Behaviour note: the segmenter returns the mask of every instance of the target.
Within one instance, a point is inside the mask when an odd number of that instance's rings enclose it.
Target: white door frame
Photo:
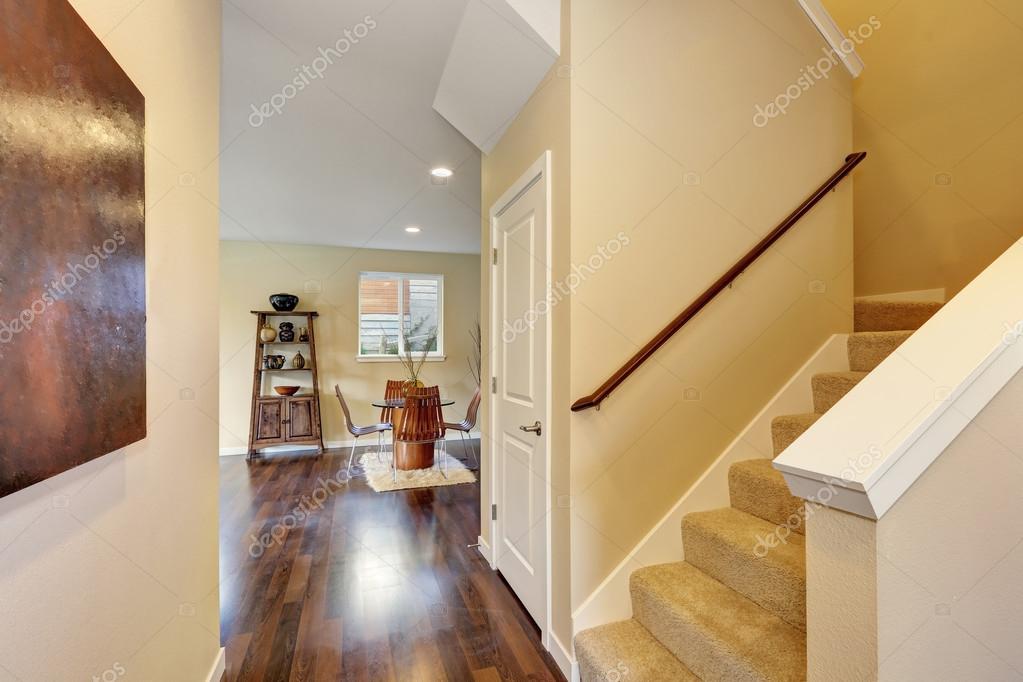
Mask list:
[[[547,301],[551,301],[552,291],[552,182],[551,177],[552,153],[547,149],[501,197],[489,211],[491,253],[497,241],[497,219],[524,193],[539,182],[544,189],[544,203],[546,207],[546,258],[545,295]],[[542,438],[546,439],[547,457],[546,470],[544,474],[546,509],[545,525],[546,565],[546,612],[545,623],[540,624],[542,645],[549,651],[552,614],[552,497],[551,474],[553,454],[551,445],[552,401],[552,323],[550,306],[543,316],[546,341],[546,411]],[[497,269],[493,258],[488,254],[490,274],[490,330],[492,347],[496,347],[501,333],[496,296],[497,288]],[[496,503],[498,492],[498,473],[496,463],[497,440],[491,436],[489,447],[491,504]],[[491,516],[491,537],[493,544],[488,562],[495,571],[498,549],[497,522]],[[498,419],[498,402],[491,391],[489,423],[491,435],[496,434]],[[497,363],[497,353],[492,352],[490,362],[490,378],[500,380]]]

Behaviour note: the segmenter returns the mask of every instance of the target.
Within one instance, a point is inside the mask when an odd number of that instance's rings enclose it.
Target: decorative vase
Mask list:
[[[306,364],[306,360],[300,351],[295,355],[292,361],[292,366],[296,369],[301,369],[305,368]]]
[[[281,312],[289,312],[294,310],[297,306],[299,302],[299,298],[296,295],[281,293],[272,295],[269,298],[271,304],[276,311]]]
[[[279,337],[280,341],[288,343],[293,342],[295,338],[294,325],[290,322],[284,322],[279,325],[280,329]]]
[[[403,396],[407,397],[412,390],[416,388],[422,388],[426,385],[421,381],[417,379],[408,379],[403,382],[402,387]]]
[[[269,369],[279,369],[283,368],[285,361],[285,356],[281,355],[268,355],[264,357],[264,368]]]
[[[309,332],[307,327],[301,327],[299,334],[299,342],[309,342]]]
[[[277,337],[277,332],[268,322],[260,329],[260,338],[263,343],[272,343]]]

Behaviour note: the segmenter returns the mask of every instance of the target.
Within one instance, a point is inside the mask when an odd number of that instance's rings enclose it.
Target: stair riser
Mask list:
[[[786,526],[798,534],[804,534],[803,501],[791,495],[782,475],[775,471],[769,478],[751,475],[737,466],[729,470],[729,489],[731,506],[739,510],[780,526]]]
[[[763,544],[757,537],[751,537],[747,547],[732,547],[696,524],[683,522],[683,539],[686,561],[801,630],[806,630],[806,586],[805,577],[770,561]]]
[[[848,346],[848,353],[851,371],[869,372],[874,370],[881,362],[898,349],[901,344],[910,336],[912,332],[892,332],[888,333],[853,334],[849,337]]]
[[[812,379],[812,389],[814,409],[817,413],[822,414],[826,413],[857,385],[858,380],[831,377],[827,376],[817,376]]]
[[[755,681],[806,680],[806,634],[687,562],[651,566],[634,572],[630,579],[634,618],[667,650],[680,660],[689,670],[702,680]]]
[[[777,418],[772,421],[772,442],[775,458],[779,455],[801,436],[816,420],[820,415],[783,417]]]
[[[645,591],[634,586],[632,596],[634,618],[650,631],[658,641],[676,656],[702,680],[730,680],[736,682],[767,682],[742,660],[730,654],[727,644],[708,637],[706,631],[702,630],[695,621],[678,618],[667,605]]]
[[[612,680],[642,682],[648,680],[672,680],[678,682],[700,682],[672,653],[660,645],[644,627],[634,620],[605,624],[581,633],[575,638],[575,649],[582,682],[608,682]]]
[[[916,330],[929,320],[942,306],[938,303],[865,301],[855,301],[854,306],[854,328],[857,332],[866,331],[885,331]]]

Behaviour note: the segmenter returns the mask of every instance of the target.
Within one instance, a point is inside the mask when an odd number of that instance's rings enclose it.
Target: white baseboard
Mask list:
[[[947,293],[945,288],[937,288],[935,289],[919,290],[862,296],[856,298],[859,300],[875,300],[892,301],[915,302],[932,302],[945,303],[947,300]]]
[[[306,445],[292,446],[283,445],[263,448],[259,451],[266,453],[282,453],[316,449],[316,447]],[[222,447],[218,451],[221,457],[243,455],[247,454],[248,448],[243,445]],[[349,439],[348,441],[325,441],[323,446],[327,449],[336,449],[351,448],[354,443]],[[367,437],[361,441],[360,447],[375,447],[374,437]],[[461,437],[456,434],[448,433],[445,440],[451,442],[458,442]],[[470,432],[469,438],[478,440],[482,437],[479,432]]]
[[[478,545],[477,549],[487,562],[489,566],[493,569],[495,568],[493,553],[492,549],[488,542],[480,535],[478,538]]]
[[[207,682],[221,682],[226,670],[226,653],[225,648],[220,648],[212,666],[209,674],[206,678]]]
[[[823,344],[692,486],[686,491],[672,508],[615,568],[573,613],[573,633],[604,624],[630,618],[632,614],[629,581],[630,573],[647,566],[684,560],[680,533],[682,518],[691,512],[729,506],[728,471],[733,463],[749,459],[773,457],[771,421],[779,415],[813,412],[811,377],[816,373],[849,370],[846,334],[833,336]]]
[[[570,649],[566,648],[555,634],[551,631],[550,636],[551,647],[549,651],[562,672],[568,680],[579,681],[579,674],[578,665]]]

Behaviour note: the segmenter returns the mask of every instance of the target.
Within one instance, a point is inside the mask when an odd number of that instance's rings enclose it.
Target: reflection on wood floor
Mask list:
[[[279,454],[247,462],[243,456],[221,458],[221,599],[222,643],[226,648],[228,681],[383,680],[563,680],[552,658],[541,647],[537,629],[504,582],[469,545],[479,536],[479,484],[377,494],[359,478],[340,486],[335,478],[347,462],[347,452],[330,452],[325,455]],[[461,449],[452,443],[451,453],[461,457]]]

